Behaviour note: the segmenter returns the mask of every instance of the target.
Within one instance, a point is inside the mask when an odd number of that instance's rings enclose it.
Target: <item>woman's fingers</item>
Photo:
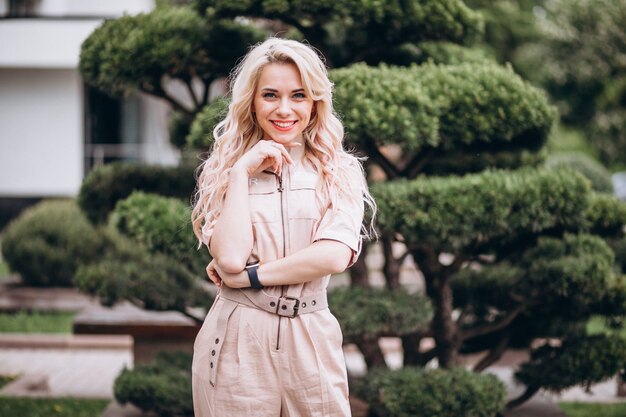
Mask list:
[[[207,265],[206,270],[207,274],[210,280],[215,283],[218,287],[222,287],[222,280],[216,270],[216,267],[215,260],[213,260]]]

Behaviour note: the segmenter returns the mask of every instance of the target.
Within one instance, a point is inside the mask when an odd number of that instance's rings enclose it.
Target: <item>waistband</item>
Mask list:
[[[310,295],[300,297],[280,296],[273,296],[266,293],[262,290],[247,289],[243,290],[239,289],[232,289],[224,286],[220,290],[218,294],[222,298],[251,307],[260,309],[279,316],[293,318],[299,315],[314,312],[328,308],[327,293],[324,291]]]

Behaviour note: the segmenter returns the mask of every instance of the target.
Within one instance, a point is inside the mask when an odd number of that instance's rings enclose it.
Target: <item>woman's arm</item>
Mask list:
[[[222,208],[212,233],[209,250],[216,262],[224,272],[232,273],[241,271],[245,266],[253,246],[253,237],[252,226],[250,218],[248,196],[248,176],[245,170],[233,168],[230,173],[228,187]]]
[[[303,249],[286,257],[274,260],[260,265],[257,271],[259,280],[263,286],[289,285],[302,283],[314,280],[330,274],[338,273],[344,271],[348,265],[354,251],[345,244],[338,241],[324,239],[315,242]],[[219,265],[207,268],[207,272],[214,282],[220,277],[224,285],[232,288],[243,288],[250,287],[247,271],[236,273],[230,273],[222,269]]]
[[[269,140],[261,140],[242,156],[233,166],[230,171],[228,187],[223,205],[213,230],[209,244],[209,251],[222,271],[228,273],[237,273],[244,269],[253,247],[253,234],[249,208],[248,193],[248,183],[250,176],[272,166],[275,172],[280,173],[283,162],[294,163],[285,146]],[[290,148],[299,144],[288,144]]]

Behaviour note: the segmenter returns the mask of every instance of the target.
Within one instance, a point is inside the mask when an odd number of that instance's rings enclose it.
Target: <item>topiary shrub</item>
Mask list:
[[[367,378],[357,381],[353,391],[370,405],[370,417],[485,417],[494,416],[505,406],[506,392],[504,384],[493,375],[473,373],[459,368],[448,370],[425,370],[418,368],[407,367],[399,370],[376,369],[367,374]]]
[[[550,156],[546,162],[546,166],[551,167],[566,166],[571,168],[580,173],[591,181],[592,187],[595,191],[607,193],[613,193],[613,185],[611,179],[611,173],[600,163],[583,153],[577,153],[559,154]]]
[[[26,210],[6,227],[2,240],[2,250],[4,258],[12,270],[20,274],[25,284],[36,286],[72,286],[75,272],[80,265],[98,259],[105,245],[105,241],[96,229],[89,222],[73,200],[49,200],[41,202]]]
[[[184,201],[189,201],[195,187],[195,180],[194,176],[195,166],[188,163],[175,167],[164,167],[121,162],[105,165],[90,172],[83,181],[78,198],[78,204],[86,214],[89,220],[97,224],[105,222],[109,214],[114,208],[118,201],[127,197],[135,190],[140,190],[161,195],[180,198]]]
[[[515,378],[531,389],[537,387],[558,393],[565,389],[580,385],[588,389],[591,385],[607,379],[615,375],[626,366],[626,341],[618,335],[595,335],[575,337],[558,346],[546,344],[536,349],[531,352],[531,361],[523,364],[515,374]]]
[[[104,305],[112,305],[121,300],[128,300],[150,310],[174,310],[185,312],[187,306],[194,305],[210,306],[212,298],[208,292],[201,290],[199,280],[183,265],[175,258],[159,253],[149,253],[145,248],[114,232],[109,232],[110,246],[109,251],[98,261],[78,268],[75,278],[76,285],[84,292],[98,297]]]
[[[330,307],[340,323],[344,337],[349,338],[366,335],[375,337],[382,336],[397,336],[423,330],[428,326],[432,317],[432,309],[430,301],[425,297],[418,294],[409,294],[403,290],[388,290],[360,287],[343,287],[331,290],[328,294]]]
[[[181,262],[194,273],[203,274],[206,266],[210,261],[209,253],[205,248],[197,249],[197,241],[191,227],[191,211],[188,205],[177,199],[139,192],[134,192],[129,197],[118,202],[110,217],[110,224],[119,231],[142,245],[150,252],[156,251],[170,256]]]
[[[230,98],[225,97],[221,97],[203,108],[198,114],[191,125],[189,132],[186,138],[186,142],[189,147],[200,149],[209,149],[212,145],[214,141],[213,134],[213,130],[218,123],[224,119],[228,111],[228,107],[230,103]]]
[[[114,385],[114,394],[117,401],[123,404],[130,403],[147,412],[154,412],[161,417],[175,417],[193,416],[193,410],[191,380],[191,373],[192,355],[186,352],[160,352],[150,364],[136,366],[134,370],[124,369],[117,378]]]

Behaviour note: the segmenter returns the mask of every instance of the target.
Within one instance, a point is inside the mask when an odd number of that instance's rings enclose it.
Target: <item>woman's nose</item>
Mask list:
[[[288,99],[281,99],[279,103],[278,111],[279,115],[289,115],[291,111],[291,109],[290,104]]]

